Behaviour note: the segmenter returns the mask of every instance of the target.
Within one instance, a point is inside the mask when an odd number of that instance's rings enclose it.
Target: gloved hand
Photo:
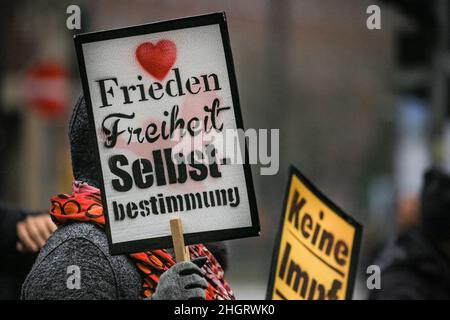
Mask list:
[[[206,258],[199,258],[191,262],[181,262],[174,265],[161,275],[159,282],[154,293],[150,299],[155,300],[205,300],[205,290],[208,286],[208,282],[204,278],[203,272],[200,268],[206,263]]]

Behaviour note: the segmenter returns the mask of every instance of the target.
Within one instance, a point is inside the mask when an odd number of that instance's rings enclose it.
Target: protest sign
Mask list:
[[[272,266],[267,293],[267,299],[297,300],[330,299],[350,299],[352,294],[362,233],[362,226],[333,203],[315,187],[299,172],[291,166],[290,178],[285,198],[283,215],[275,244]]]
[[[180,138],[195,137],[213,131],[219,134],[226,130],[243,129],[242,119],[226,21],[224,12],[74,36],[85,97],[89,112],[92,134],[98,145],[98,165],[102,174],[102,200],[106,215],[108,236],[111,253],[118,254],[172,246],[170,220],[181,219],[185,244],[224,240],[258,235],[260,230],[250,168],[248,164],[230,164],[227,158],[219,158],[213,142],[207,141],[189,150],[179,148]]]

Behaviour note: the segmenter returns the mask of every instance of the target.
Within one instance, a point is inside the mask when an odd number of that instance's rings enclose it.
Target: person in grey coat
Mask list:
[[[21,299],[140,299],[142,295],[142,275],[128,255],[111,256],[109,252],[107,238],[105,232],[95,224],[84,222],[77,222],[62,225],[54,232],[40,252],[22,287]],[[86,104],[82,96],[76,104],[69,127],[73,173],[75,179],[96,187],[100,188],[99,169],[95,166],[94,155],[96,146],[90,135]],[[151,298],[155,300],[174,299],[204,299],[208,283],[201,268],[204,261],[198,261],[177,263],[162,274]],[[221,244],[212,244],[207,246],[217,260],[226,268],[226,248]]]

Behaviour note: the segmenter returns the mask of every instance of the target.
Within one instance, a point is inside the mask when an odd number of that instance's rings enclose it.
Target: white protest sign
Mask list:
[[[228,130],[243,129],[233,64],[224,13],[212,14],[108,31],[77,35],[75,39],[84,92],[98,146],[98,166],[101,170],[103,179],[102,196],[106,212],[108,236],[112,254],[133,252],[156,248],[164,248],[172,246],[169,220],[181,218],[186,244],[223,240],[258,235],[259,223],[249,164],[231,164],[217,151],[213,141],[196,144],[191,148],[180,148],[180,143],[187,138],[193,139],[208,133],[220,134]]]

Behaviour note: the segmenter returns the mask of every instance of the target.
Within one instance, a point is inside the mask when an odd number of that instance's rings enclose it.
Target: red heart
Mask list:
[[[175,62],[176,58],[176,47],[175,43],[169,40],[160,40],[155,45],[150,42],[146,42],[139,45],[136,50],[136,57],[141,66],[149,73],[160,81],[163,80],[168,73]]]

